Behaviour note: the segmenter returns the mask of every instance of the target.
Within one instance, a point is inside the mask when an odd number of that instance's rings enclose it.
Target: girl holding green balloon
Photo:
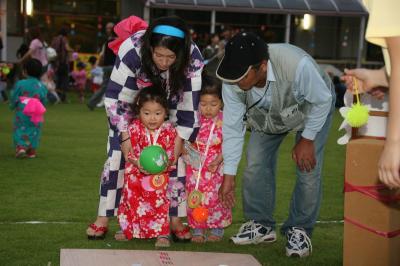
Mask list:
[[[137,116],[128,127],[129,137],[121,141],[131,143],[133,149],[128,154],[129,159],[126,164],[124,183],[121,200],[118,211],[118,219],[123,235],[120,235],[118,240],[136,238],[157,238],[156,247],[169,247],[169,200],[167,196],[167,187],[169,179],[169,171],[173,169],[174,153],[174,141],[176,137],[176,131],[171,122],[164,122],[167,115],[168,106],[165,91],[158,87],[150,86],[140,90],[134,103],[134,109]]]

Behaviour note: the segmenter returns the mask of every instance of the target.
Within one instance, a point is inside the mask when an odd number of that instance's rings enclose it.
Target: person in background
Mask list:
[[[58,35],[52,39],[51,47],[55,49],[57,54],[57,58],[56,58],[54,66],[56,71],[56,87],[62,102],[65,103],[67,99],[66,93],[68,89],[69,83],[69,54],[73,52],[72,48],[69,46],[68,37],[68,30],[65,28],[61,28]]]
[[[87,105],[90,110],[94,110],[95,107],[100,107],[104,106],[104,96],[110,77],[115,62],[116,56],[112,50],[108,46],[108,44],[116,39],[116,36],[113,30],[114,26],[114,23],[111,22],[107,23],[105,28],[106,30],[106,34],[107,38],[101,49],[99,57],[99,66],[101,66],[103,71],[103,80],[102,84],[100,88],[97,92],[92,95],[88,101]]]
[[[48,61],[46,49],[47,48],[47,44],[45,43],[41,33],[41,31],[39,27],[35,27],[30,30],[31,41],[29,45],[29,49],[22,57],[19,61],[20,64],[22,64],[29,58],[31,58],[36,59],[40,61],[43,67],[42,71],[42,75],[47,73],[47,69]]]
[[[88,61],[90,65],[90,74],[91,86],[91,90],[94,94],[95,93],[100,89],[101,85],[103,82],[103,69],[97,65],[97,58],[94,56],[90,56],[89,60]]]
[[[71,75],[74,80],[74,85],[76,90],[77,90],[79,97],[81,103],[84,103],[84,95],[86,87],[87,79],[86,65],[82,62],[78,62],[76,65],[77,70],[72,71],[71,74]]]
[[[211,37],[210,42],[207,46],[203,51],[203,54],[205,61],[204,60],[205,65],[204,69],[207,73],[207,74],[215,77],[215,73],[221,58],[222,58],[223,54],[223,47],[221,44],[221,42],[218,34],[212,34]]]
[[[48,99],[50,103],[58,104],[61,100],[56,90],[56,85],[54,81],[55,72],[54,70],[53,63],[50,61],[47,68],[47,72],[45,76],[44,74],[41,79],[41,80],[48,90]]]
[[[339,77],[335,75],[332,77],[332,81],[334,85],[335,89],[336,96],[336,100],[335,107],[339,108],[344,106],[344,96],[346,91],[346,87],[344,83],[341,82],[340,77]]]
[[[11,94],[10,105],[11,110],[15,110],[15,116],[13,122],[13,139],[17,158],[35,158],[41,135],[43,120],[41,116],[42,114],[32,113],[26,109],[40,109],[44,112],[44,106],[47,102],[47,90],[43,83],[39,80],[42,74],[42,66],[39,60],[35,59],[27,59],[23,66],[26,78],[18,81],[13,89]]]

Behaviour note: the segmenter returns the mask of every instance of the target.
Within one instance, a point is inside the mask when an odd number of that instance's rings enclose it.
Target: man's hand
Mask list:
[[[309,172],[313,170],[316,164],[314,142],[311,140],[306,139],[302,137],[299,141],[295,146],[292,151],[292,158],[295,162],[301,171],[305,171]]]
[[[231,208],[234,206],[235,202],[235,176],[231,175],[224,174],[224,179],[222,184],[219,190],[219,198],[225,208]]]

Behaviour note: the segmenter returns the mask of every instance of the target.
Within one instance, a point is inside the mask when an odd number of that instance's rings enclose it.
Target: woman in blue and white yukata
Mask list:
[[[183,225],[179,217],[186,217],[185,166],[180,156],[184,140],[194,141],[199,130],[198,107],[201,82],[201,74],[203,66],[203,58],[197,46],[192,42],[189,31],[184,21],[177,17],[164,17],[156,19],[148,26],[144,21],[137,17],[133,16],[120,22],[114,29],[119,38],[109,45],[117,53],[117,57],[106,92],[105,104],[109,125],[109,133],[107,146],[108,156],[101,176],[100,189],[100,199],[97,220],[87,228],[88,239],[103,239],[107,233],[109,217],[116,216],[123,186],[125,163],[128,153],[132,148],[129,141],[121,142],[129,137],[126,129],[133,116],[133,110],[131,106],[138,90],[151,84],[160,85],[166,90],[168,96],[169,112],[169,120],[176,124],[177,136],[175,143],[175,158],[178,158],[176,170],[171,171],[168,192],[170,203],[171,231],[173,237],[178,240],[189,240],[191,235],[188,227]]]

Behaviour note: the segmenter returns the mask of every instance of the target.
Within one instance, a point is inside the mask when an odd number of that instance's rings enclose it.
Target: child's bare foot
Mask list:
[[[207,239],[207,241],[212,242],[218,242],[222,240],[223,238],[224,233],[224,229],[222,228],[214,228],[210,230],[210,234]]]
[[[114,236],[115,240],[120,241],[128,241],[128,240],[122,231],[118,231]]]
[[[158,236],[156,241],[155,246],[157,248],[166,248],[170,247],[170,243],[169,236],[161,235],[163,236]]]
[[[205,230],[203,229],[197,229],[197,228],[193,230],[193,235],[191,239],[191,242],[201,244],[206,242]]]

